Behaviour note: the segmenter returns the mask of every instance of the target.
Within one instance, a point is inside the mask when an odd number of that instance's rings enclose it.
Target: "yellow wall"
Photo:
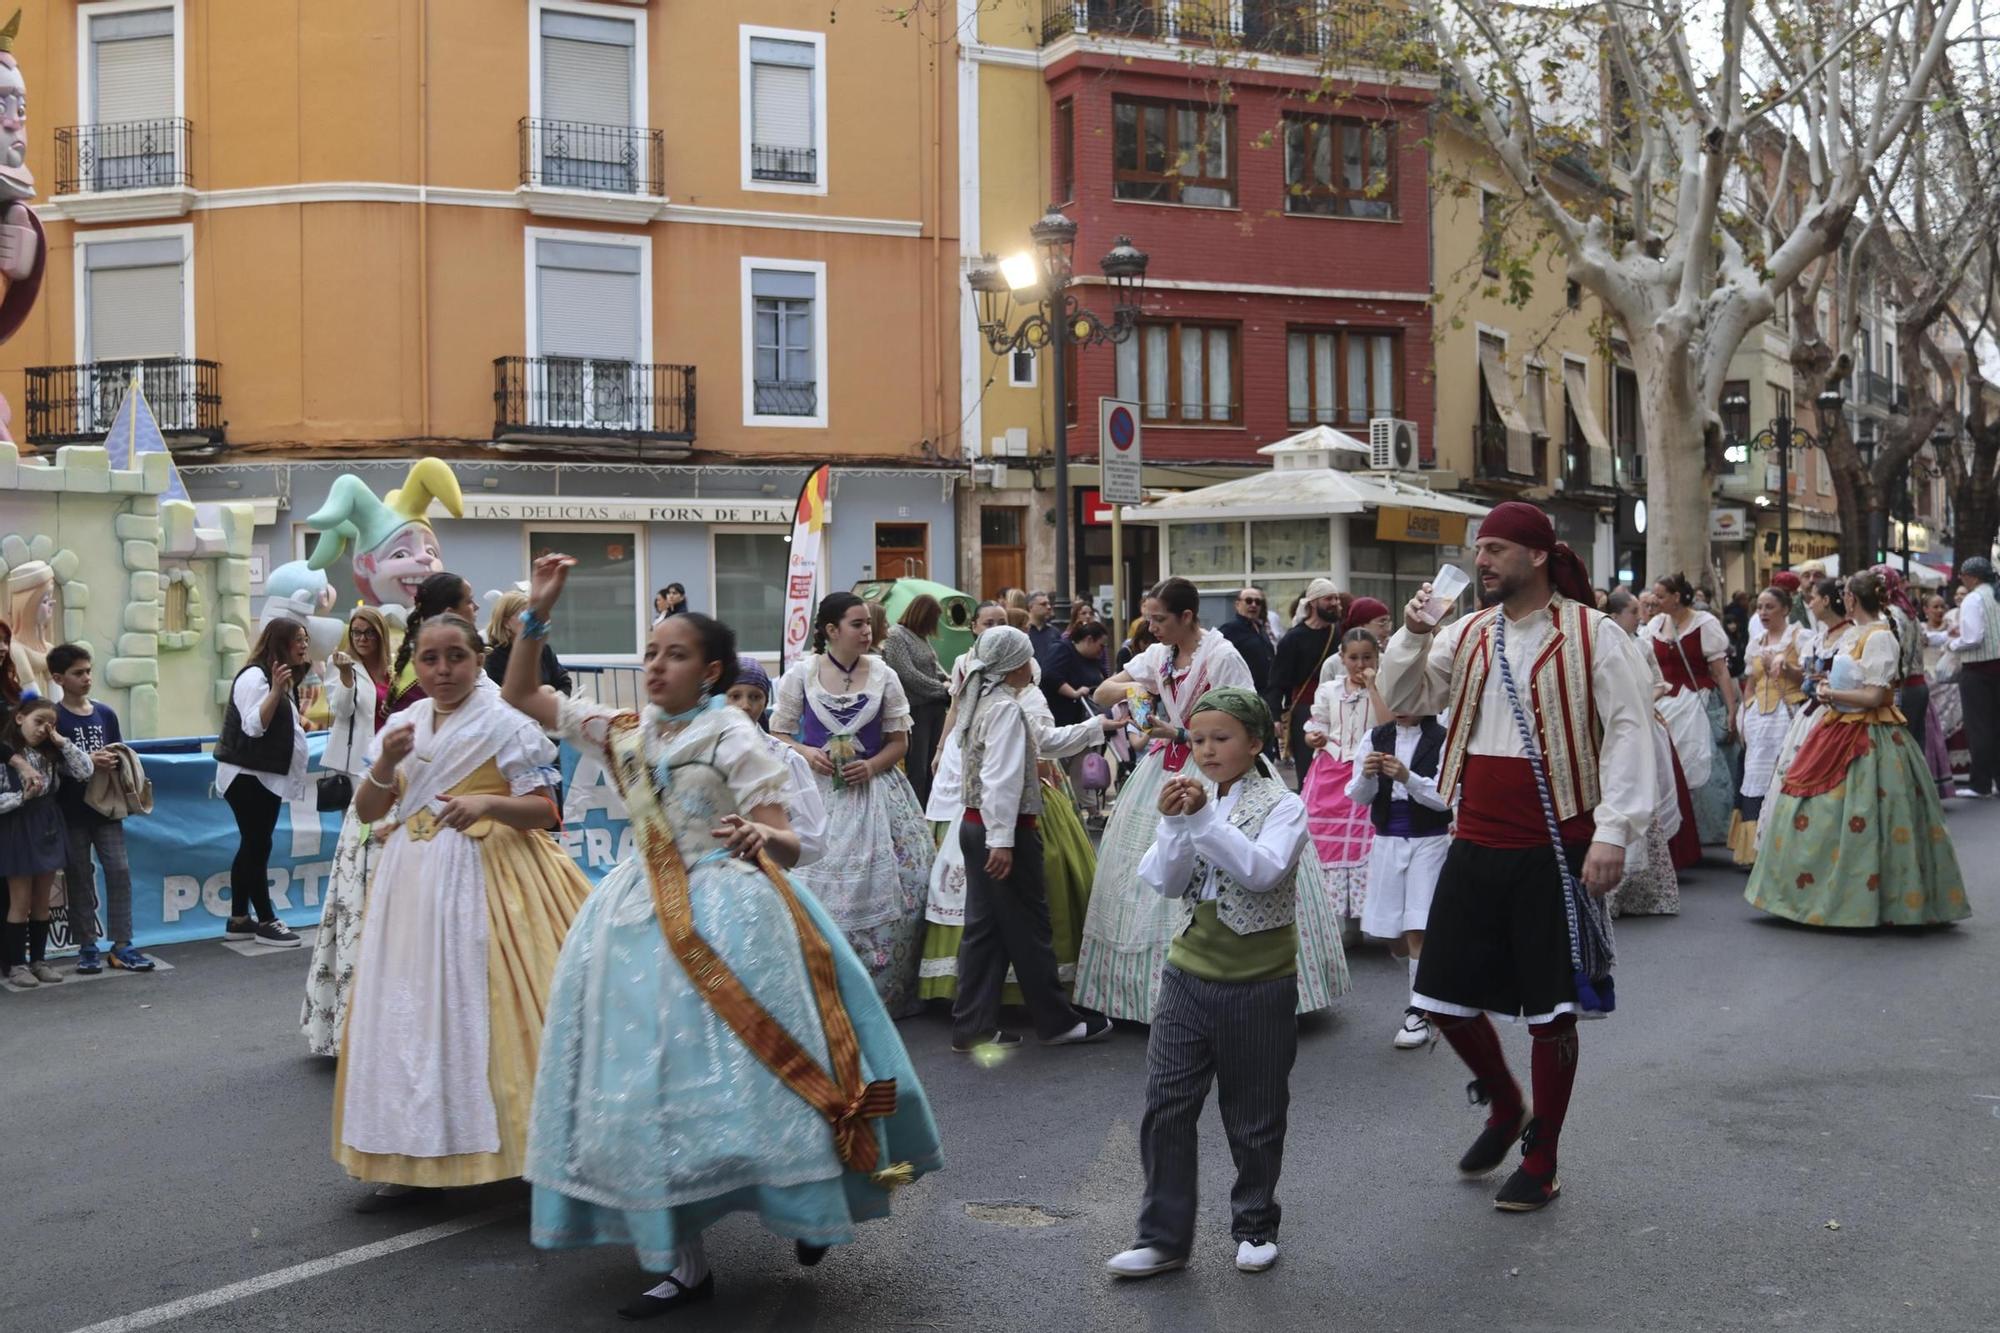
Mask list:
[[[16,49],[31,94],[31,155],[50,247],[39,307],[0,355],[0,388],[14,404],[15,434],[24,436],[23,367],[75,361],[74,231],[191,224],[196,357],[218,361],[231,445],[490,439],[493,429],[494,357],[526,353],[525,229],[537,226],[652,238],[653,361],[697,367],[697,448],[744,453],[903,456],[958,449],[955,47],[868,9],[832,21],[822,0],[741,0],[611,6],[645,20],[647,123],[664,131],[667,219],[617,225],[532,215],[519,205],[518,121],[529,113],[529,0],[190,0],[182,37],[196,204],[188,217],[99,225],[65,220],[56,186],[55,128],[78,123],[76,3],[28,0]],[[741,257],[811,258],[827,264],[828,428],[756,428],[743,425]],[[826,40],[827,194],[745,190],[739,149],[739,23],[822,32]],[[413,198],[305,202],[225,193],[309,186],[348,196],[380,185],[406,196],[420,183],[447,193],[421,207]],[[674,209],[754,212],[757,226],[681,220]]]

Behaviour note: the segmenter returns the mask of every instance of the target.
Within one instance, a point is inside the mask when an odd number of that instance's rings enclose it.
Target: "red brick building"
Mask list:
[[[1187,0],[1047,0],[1042,67],[1050,101],[1052,197],[1078,225],[1078,269],[1084,270],[1123,234],[1151,256],[1143,323],[1130,342],[1076,354],[1069,395],[1090,422],[1099,396],[1121,396],[1141,401],[1149,463],[1230,463],[1261,468],[1257,447],[1321,422],[1366,439],[1367,419],[1388,414],[1418,423],[1424,459],[1431,458],[1432,384],[1427,122],[1434,81],[1371,74],[1337,81],[1324,75],[1349,60],[1336,26],[1314,26],[1310,4],[1203,6],[1200,19]],[[1097,434],[1093,427],[1070,434],[1073,458],[1094,460]],[[1107,305],[1103,288],[1085,284],[1078,293],[1093,308]],[[1354,7],[1329,8],[1342,28],[1354,26]],[[1258,15],[1281,11],[1288,26],[1259,25]],[[1218,42],[1203,42],[1214,22],[1228,25]]]

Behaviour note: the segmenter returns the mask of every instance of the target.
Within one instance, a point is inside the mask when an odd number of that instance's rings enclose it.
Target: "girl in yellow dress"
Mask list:
[[[411,657],[425,696],[378,733],[354,801],[358,817],[390,831],[373,875],[334,1101],[333,1158],[354,1177],[383,1186],[357,1206],[371,1212],[408,1198],[414,1189],[470,1185],[520,1176],[547,998],[560,947],[590,886],[546,831],[558,816],[551,788],[556,750],[533,721],[506,705],[482,669],[483,642],[471,622],[448,612],[424,620]]]

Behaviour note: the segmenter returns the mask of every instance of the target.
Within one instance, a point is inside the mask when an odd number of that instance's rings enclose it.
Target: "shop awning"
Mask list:
[[[1586,365],[1565,361],[1563,370],[1565,391],[1569,409],[1575,416],[1588,448],[1588,482],[1594,487],[1612,487],[1615,483],[1613,454],[1603,427],[1597,418],[1594,405],[1588,390]]]
[[[1535,471],[1531,429],[1514,394],[1512,385],[1505,368],[1503,347],[1482,337],[1479,351],[1480,363],[1488,396],[1506,431],[1508,472],[1523,476],[1533,475]]]

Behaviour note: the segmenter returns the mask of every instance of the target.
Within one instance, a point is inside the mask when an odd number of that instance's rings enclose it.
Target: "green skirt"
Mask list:
[[[1038,825],[1043,843],[1047,895],[1052,931],[1052,946],[1063,984],[1072,983],[1096,868],[1096,857],[1069,793],[1045,786]],[[927,921],[919,988],[920,998],[950,1000],[955,996],[957,980],[956,961],[964,926]],[[957,823],[943,827],[939,842],[940,872],[963,879],[962,858],[957,839]],[[1022,1001],[1011,970],[1003,992],[1003,1003],[1018,1006]]]
[[[1870,745],[1852,760],[1840,785],[1813,797],[1788,795],[1775,785],[1766,798],[1760,822],[1768,831],[1746,889],[1746,900],[1762,910],[1810,926],[1870,928],[1882,925],[1932,925],[1959,920],[1970,913],[1961,872],[1936,791],[1921,752],[1905,726],[1879,723],[1867,726]]]

